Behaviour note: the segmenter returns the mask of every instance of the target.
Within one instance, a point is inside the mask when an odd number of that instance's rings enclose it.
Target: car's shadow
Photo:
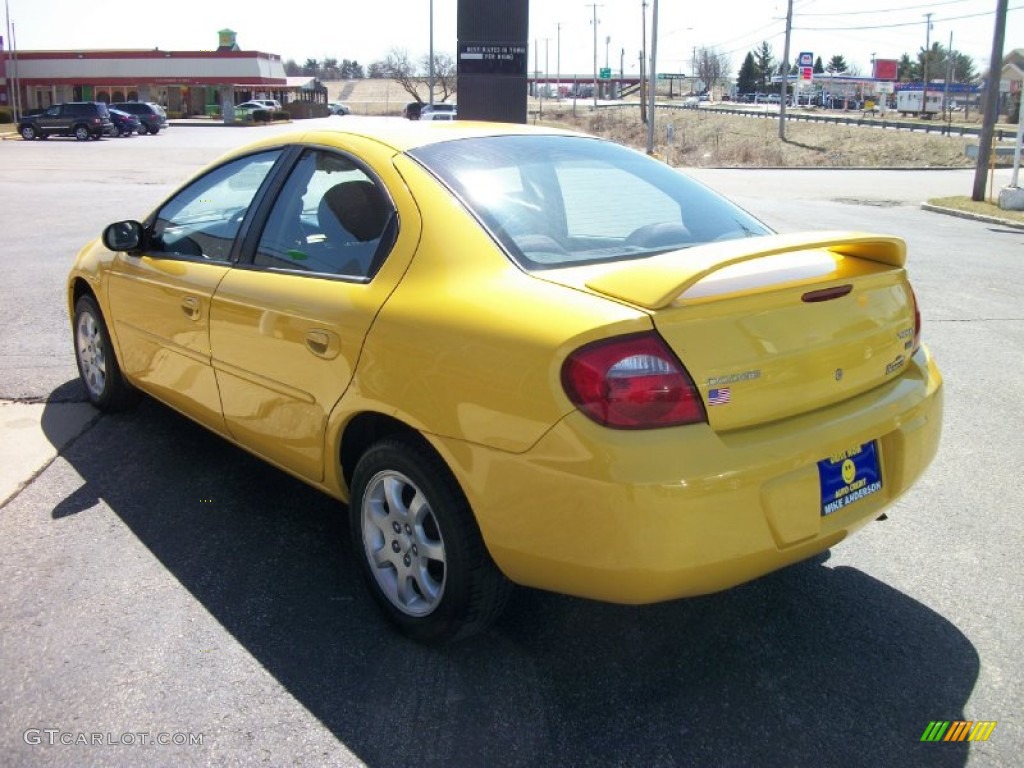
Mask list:
[[[444,649],[427,649],[396,636],[378,614],[354,569],[341,505],[240,451],[148,399],[133,413],[103,418],[62,454],[86,482],[53,510],[54,518],[86,513],[101,499],[244,648],[343,743],[369,765],[565,765],[952,766],[966,763],[968,744],[921,744],[920,737],[931,719],[960,719],[979,672],[978,654],[961,632],[933,610],[852,567],[829,568],[824,556],[719,595],[646,607],[612,606],[519,589],[502,619],[488,634]],[[53,395],[66,401],[71,382]]]

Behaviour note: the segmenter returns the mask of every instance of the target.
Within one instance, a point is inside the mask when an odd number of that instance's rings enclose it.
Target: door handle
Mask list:
[[[307,331],[305,339],[306,346],[314,355],[327,359],[333,359],[339,354],[340,348],[340,340],[337,334],[323,329],[315,329]]]
[[[182,300],[182,308],[185,314],[191,319],[198,320],[201,312],[201,304],[198,298],[191,296],[185,296]]]

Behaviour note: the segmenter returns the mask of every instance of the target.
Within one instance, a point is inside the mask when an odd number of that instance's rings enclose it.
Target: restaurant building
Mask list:
[[[219,32],[219,46],[208,50],[186,51],[168,51],[158,48],[142,50],[5,51],[0,59],[0,106],[11,106],[16,82],[22,111],[43,109],[53,104],[71,101],[146,101],[162,104],[170,117],[185,117],[223,111],[226,107],[254,98],[274,98],[283,103],[298,99],[319,99],[315,89],[311,95],[308,85],[304,88],[293,78],[287,78],[281,57],[275,54],[239,50],[234,31],[226,29]]]

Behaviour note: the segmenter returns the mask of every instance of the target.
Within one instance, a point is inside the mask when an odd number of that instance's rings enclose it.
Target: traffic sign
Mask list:
[[[798,67],[813,67],[814,62],[813,59],[813,52],[800,52],[798,60]]]
[[[611,79],[611,68],[600,68],[599,73],[600,79]]]

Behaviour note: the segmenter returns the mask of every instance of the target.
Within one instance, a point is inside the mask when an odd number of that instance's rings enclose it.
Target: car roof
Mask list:
[[[337,127],[331,126],[284,134],[258,142],[259,146],[279,145],[283,143],[309,143],[334,135],[356,136],[376,141],[400,152],[406,151],[427,145],[456,140],[497,136],[525,136],[558,135],[596,138],[585,134],[553,128],[546,128],[518,124],[461,120],[455,121],[421,122],[389,117],[357,116],[349,123]]]

